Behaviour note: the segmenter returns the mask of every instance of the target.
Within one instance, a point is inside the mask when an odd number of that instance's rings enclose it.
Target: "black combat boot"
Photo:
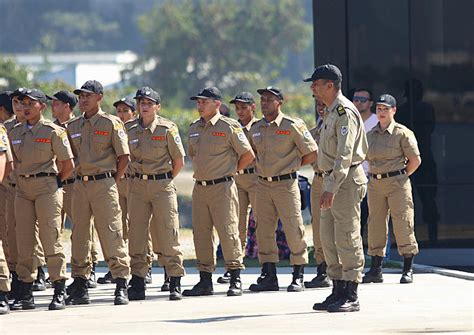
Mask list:
[[[52,288],[53,288],[53,284],[49,276],[48,278],[46,278],[45,282],[45,286],[47,289]]]
[[[170,290],[169,300],[182,300],[181,287],[180,281],[181,277],[169,277],[170,287],[169,292]]]
[[[365,273],[362,280],[362,283],[383,283],[382,266],[383,257],[379,256],[372,256],[371,259],[371,267],[368,272]]]
[[[112,276],[111,272],[109,270],[103,277],[99,277],[97,281],[97,283],[101,284],[105,284],[116,283],[115,279]]]
[[[304,265],[294,265],[293,267],[292,280],[291,284],[287,287],[287,291],[290,292],[299,292],[304,291],[303,279],[304,273]]]
[[[65,300],[66,296],[65,283],[66,279],[61,279],[63,280],[58,280],[54,282],[53,281],[54,290],[54,294],[51,302],[49,305],[48,309],[51,310],[61,310],[65,309]]]
[[[404,263],[402,276],[400,280],[401,285],[402,284],[413,283],[413,267],[412,269],[413,261],[413,255],[404,255]]]
[[[223,284],[227,284],[230,283],[230,272],[228,271],[227,270],[224,274],[217,279],[217,283]]]
[[[332,293],[321,303],[315,303],[313,306],[313,310],[327,310],[328,306],[336,302],[343,297],[345,290],[346,282],[342,280],[333,280],[333,286]]]
[[[87,282],[87,287],[90,288],[95,288],[97,287],[96,274],[96,264],[93,264],[92,267],[90,276]]]
[[[278,281],[276,273],[276,263],[263,263],[262,274],[257,280],[257,284],[250,285],[249,289],[254,292],[269,291],[279,291],[279,286]]]
[[[0,291],[0,315],[8,314],[10,309],[9,308],[7,294],[7,292]]]
[[[134,275],[132,275],[132,277],[129,283],[128,292],[128,297],[130,301],[145,300],[145,278]]]
[[[122,278],[116,278],[116,287],[115,292],[114,305],[127,305],[129,302],[128,296],[126,279]]]
[[[21,287],[22,285],[21,292],[17,300],[16,299],[11,307],[12,310],[26,310],[35,309],[35,305],[32,288],[33,286],[33,282],[28,283],[24,282],[21,282]]]
[[[331,286],[331,282],[328,277],[326,272],[327,266],[328,265],[324,262],[323,262],[318,265],[317,270],[317,276],[312,279],[312,280],[308,282],[304,282],[305,288],[322,288],[329,287]]]
[[[17,299],[18,295],[20,291],[21,285],[16,272],[14,271],[11,272],[12,279],[11,286],[11,290],[8,294],[7,296],[8,300],[13,300]]]
[[[151,266],[148,270],[146,275],[144,279],[145,280],[145,284],[152,284],[152,270]]]
[[[42,267],[38,267],[37,270],[37,277],[35,281],[33,282],[32,289],[34,291],[42,291],[46,290],[46,279],[45,274]]]
[[[77,305],[90,304],[89,293],[88,295],[87,279],[79,277],[75,277],[73,283],[68,287],[67,292],[66,305]]]
[[[14,296],[14,300],[10,306],[10,309],[13,310],[21,310],[22,308],[21,299],[23,294],[24,284],[25,283],[18,279],[17,278],[17,283],[16,292],[12,295]]]
[[[227,292],[227,296],[241,296],[243,292],[241,280],[240,275],[240,269],[234,269],[236,270],[232,270],[225,272],[230,274],[229,275],[229,280],[230,284],[229,288]]]
[[[166,292],[170,291],[170,278],[167,274],[165,267],[163,267],[164,273],[164,282],[160,289],[161,289],[162,292]]]
[[[327,308],[327,312],[355,312],[360,310],[360,306],[359,304],[357,292],[358,284],[357,282],[350,281],[346,281],[346,285],[343,297],[334,303],[329,305]]]
[[[200,271],[200,280],[192,289],[188,290],[184,290],[183,293],[184,296],[204,296],[213,295],[214,293],[213,288],[212,277],[212,273],[203,271]]]

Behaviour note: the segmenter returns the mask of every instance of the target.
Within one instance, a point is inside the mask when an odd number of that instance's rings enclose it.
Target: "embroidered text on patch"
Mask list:
[[[278,130],[277,129],[276,134],[283,135],[290,135],[291,132],[290,131]]]
[[[226,136],[225,133],[221,132],[212,132],[212,134],[213,136],[224,137]]]
[[[51,143],[51,140],[46,138],[38,138],[34,140],[36,141],[34,142],[41,143]]]
[[[164,136],[152,136],[152,140],[162,140],[160,141],[166,140],[166,137]]]
[[[95,131],[94,133],[98,135],[107,136],[109,135],[109,132],[103,131]]]

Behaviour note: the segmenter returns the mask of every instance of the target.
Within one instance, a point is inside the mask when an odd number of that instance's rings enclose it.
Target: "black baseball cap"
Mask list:
[[[396,107],[396,100],[392,95],[388,94],[384,94],[380,96],[379,96],[378,100],[377,98],[376,104],[381,104],[392,108],[395,107]]]
[[[18,97],[22,97],[24,94],[28,89],[24,87],[20,87],[16,89],[15,88],[15,92],[14,90],[10,95],[10,96],[13,100],[13,97],[18,96]]]
[[[217,87],[207,87],[203,89],[195,96],[190,97],[190,100],[196,100],[199,98],[209,99],[218,100],[222,100],[222,95],[220,91]]]
[[[47,96],[40,90],[38,89],[27,89],[23,92],[22,96],[24,97],[28,97],[33,100],[35,100],[42,103],[46,103],[48,100]]]
[[[136,110],[135,103],[136,102],[131,99],[126,97],[123,98],[113,103],[113,106],[116,107],[120,104],[122,103],[126,105],[132,109],[132,111],[134,111]]]
[[[82,85],[80,89],[78,89],[74,90],[74,94],[78,95],[82,92],[89,93],[94,93],[102,95],[103,93],[103,87],[101,83],[95,80],[88,80]]]
[[[280,100],[284,100],[284,97],[281,89],[277,87],[273,86],[269,86],[267,87],[262,89],[258,89],[257,91],[261,96],[264,92],[268,92],[276,96]]]
[[[12,112],[12,105],[11,94],[14,92],[10,91],[5,91],[1,93],[0,94],[0,106],[2,106],[7,110],[10,112]]]
[[[251,104],[256,102],[255,101],[254,96],[249,92],[244,91],[237,94],[229,103],[234,104],[237,102],[242,102]]]
[[[72,110],[75,107],[78,101],[77,96],[72,93],[66,90],[62,90],[57,92],[52,96],[47,95],[48,100],[58,100],[69,104]]]
[[[137,90],[136,94],[134,98],[134,99],[145,98],[155,102],[157,104],[161,102],[160,94],[151,88],[146,86]]]
[[[324,79],[334,81],[342,81],[342,74],[339,68],[336,66],[332,64],[327,64],[316,67],[313,73],[310,78],[303,79],[304,82],[310,82],[315,81],[319,79]]]

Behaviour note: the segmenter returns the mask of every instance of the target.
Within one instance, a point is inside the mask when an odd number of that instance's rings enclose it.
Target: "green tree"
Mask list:
[[[147,46],[143,56],[125,76],[133,84],[149,83],[162,92],[165,98],[180,100],[204,86],[214,84],[223,89],[241,89],[250,84],[254,85],[275,80],[286,63],[288,52],[292,51],[297,52],[303,50],[311,41],[311,24],[303,22],[304,8],[300,2],[291,0],[246,0],[236,1],[214,0],[186,0],[176,1],[166,0],[156,6],[149,12],[140,17],[138,23],[146,41]]]
[[[5,58],[0,55],[0,91],[7,90],[13,90],[19,87],[23,86],[27,86],[28,82],[28,73],[26,69],[19,66],[14,60],[9,58]]]

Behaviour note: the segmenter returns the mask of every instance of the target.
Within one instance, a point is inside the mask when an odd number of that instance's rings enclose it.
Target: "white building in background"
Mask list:
[[[137,59],[137,55],[130,51],[121,51],[119,52],[82,52],[60,53],[42,54],[38,53],[18,54],[4,55],[14,59],[19,65],[24,66],[30,71],[33,79],[48,82],[57,80],[61,80],[74,87],[79,87],[86,81],[92,79],[100,81],[106,87],[113,87],[120,86],[121,80],[121,71],[125,69]]]

